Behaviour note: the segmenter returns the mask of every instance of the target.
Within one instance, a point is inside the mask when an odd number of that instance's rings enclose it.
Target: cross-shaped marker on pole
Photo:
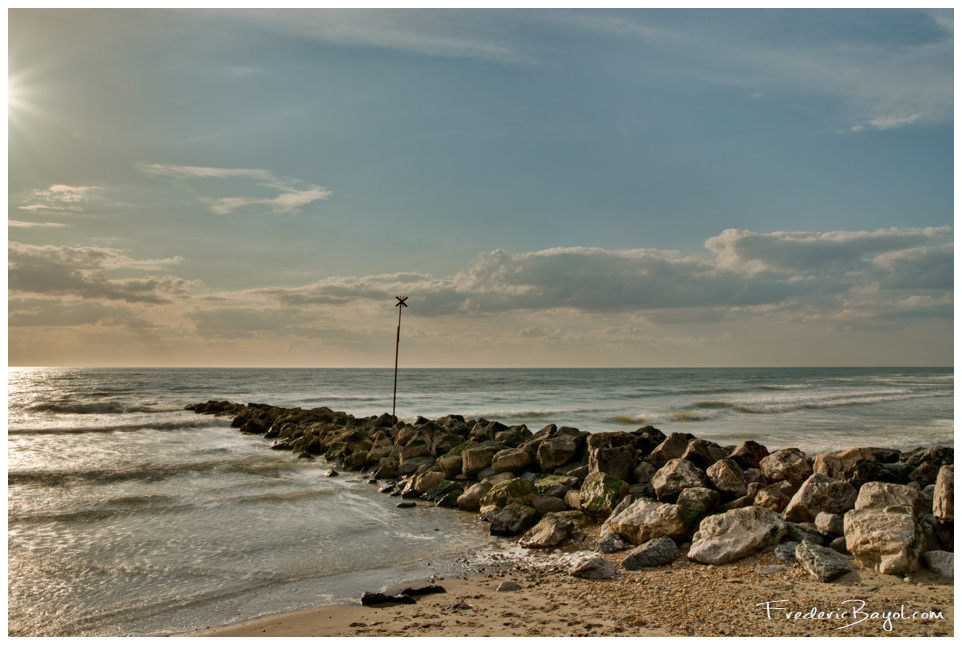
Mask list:
[[[399,316],[397,332],[395,369],[394,378],[394,395],[392,407],[392,427],[396,426],[396,403],[397,381],[399,346],[400,337],[401,315],[402,309],[408,307],[406,301],[408,297],[395,296],[398,302],[395,306],[399,308]]]

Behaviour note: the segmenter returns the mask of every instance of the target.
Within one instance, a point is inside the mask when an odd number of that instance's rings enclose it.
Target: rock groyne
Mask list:
[[[185,406],[196,413],[233,416],[232,427],[273,440],[269,448],[292,451],[299,459],[322,457],[348,470],[368,472],[385,493],[478,514],[488,522],[492,535],[515,537],[526,548],[552,548],[583,536],[582,527],[601,523],[600,553],[632,549],[631,566],[656,566],[672,553],[668,539],[692,562],[721,565],[776,546],[775,557],[797,562],[817,580],[827,581],[845,573],[847,567],[866,566],[882,573],[905,576],[924,566],[951,578],[954,564],[954,450],[945,446],[921,447],[904,453],[890,448],[851,447],[810,456],[796,447],[772,451],[752,440],[728,447],[684,433],[666,434],[649,425],[630,432],[592,433],[551,424],[533,433],[527,427],[455,415],[393,424],[391,414],[361,418],[326,408],[306,409],[212,401]]]

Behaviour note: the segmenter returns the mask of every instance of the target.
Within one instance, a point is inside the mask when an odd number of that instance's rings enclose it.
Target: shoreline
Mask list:
[[[210,401],[186,407],[200,414],[231,415],[238,431],[276,440],[269,447],[309,459],[324,456],[334,477],[339,469],[372,473],[369,483],[385,482],[378,491],[401,498],[398,508],[427,504],[469,512],[487,521],[490,535],[505,537],[524,549],[501,562],[511,569],[449,579],[447,593],[418,597],[414,604],[372,606],[340,605],[195,630],[188,635],[235,636],[294,635],[353,636],[663,636],[954,635],[954,449],[940,446],[902,451],[886,448],[843,448],[810,456],[795,447],[771,451],[752,440],[726,447],[682,432],[668,435],[649,425],[630,432],[591,433],[551,424],[536,432],[483,419],[467,420],[459,415],[397,423],[387,414],[360,419],[328,408],[286,409],[268,405]],[[516,583],[513,590],[497,589],[504,580]]]
[[[419,597],[416,604],[368,606],[336,605],[264,617],[236,624],[211,626],[172,636],[253,637],[291,636],[366,637],[426,636],[437,637],[489,636],[594,637],[644,636],[683,637],[728,636],[954,636],[954,589],[951,581],[921,568],[908,580],[862,567],[826,584],[812,579],[800,566],[780,563],[769,550],[726,565],[703,565],[688,561],[684,554],[669,565],[635,571],[620,569],[613,580],[585,580],[569,576],[560,562],[574,550],[564,554],[535,554],[519,558],[509,570],[436,580],[447,592]],[[521,585],[517,591],[498,591],[497,587],[508,580]],[[911,615],[935,612],[942,617],[923,618]],[[625,553],[607,556],[618,563]],[[814,608],[824,615],[805,617]],[[560,564],[553,567],[543,565],[553,560]]]

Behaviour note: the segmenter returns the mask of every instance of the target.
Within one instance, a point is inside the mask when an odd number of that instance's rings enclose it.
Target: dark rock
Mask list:
[[[873,481],[889,483],[899,483],[895,474],[881,462],[876,460],[860,460],[856,462],[850,481],[857,490],[865,484]]]
[[[625,550],[632,545],[627,538],[616,533],[607,533],[598,541],[597,548],[598,553],[608,554]]]
[[[768,456],[769,452],[765,447],[754,441],[749,440],[738,445],[727,457],[733,460],[743,469],[758,468],[761,460]]]
[[[390,596],[382,593],[372,592],[363,592],[360,599],[362,606],[368,606],[384,604],[415,604],[416,600],[408,596],[401,595],[395,596]]]
[[[796,559],[795,552],[799,542],[789,541],[775,547],[773,553],[775,558],[783,562],[790,564],[794,563]]]
[[[923,462],[910,473],[909,478],[910,481],[918,483],[921,488],[935,483],[939,470],[939,465],[929,461]]]
[[[887,448],[874,448],[870,447],[866,448],[873,456],[877,461],[885,463],[893,463],[898,462],[901,454],[899,450]]]
[[[926,461],[938,466],[954,464],[954,449],[940,446],[925,448],[920,448],[904,453],[900,457],[900,461],[917,467]]]
[[[532,499],[530,505],[536,509],[541,516],[551,513],[566,511],[566,506],[563,500],[553,496],[540,496]]]
[[[915,466],[901,462],[896,463],[882,463],[881,466],[894,478],[893,483],[908,484],[910,480],[909,475],[915,470]]]
[[[829,548],[841,554],[845,555],[849,555],[849,552],[847,548],[845,536],[841,536],[834,539],[829,543]]]
[[[694,509],[703,515],[708,515],[713,512],[717,506],[720,499],[720,494],[716,491],[708,488],[696,487],[683,489],[677,498],[676,504],[682,507]]]
[[[707,442],[699,439],[693,439],[688,444],[685,451],[680,457],[690,462],[699,469],[704,470],[711,466],[716,460],[709,449]]]
[[[538,520],[537,510],[530,506],[514,503],[504,507],[491,521],[490,534],[497,536],[512,536],[521,533],[535,524]]]
[[[673,539],[666,537],[661,537],[649,541],[637,547],[626,556],[622,563],[623,568],[630,570],[636,570],[646,567],[659,567],[673,562],[680,554],[680,553]]]
[[[664,441],[651,451],[646,460],[659,470],[671,460],[681,458],[687,449],[689,441],[688,435],[680,433],[671,433]]]
[[[396,508],[413,508],[417,506],[418,505],[414,502],[401,502],[396,505]]]
[[[627,482],[631,477],[637,462],[635,445],[637,441],[633,435],[622,432],[606,432],[588,435],[586,442],[589,458],[589,473],[602,472]]]
[[[808,523],[789,522],[786,522],[788,540],[799,543],[806,541],[819,545],[824,545],[824,538],[814,524]]]
[[[760,489],[754,496],[754,504],[771,509],[776,512],[780,512],[786,508],[795,492],[794,487],[789,481],[781,481],[777,483]]]
[[[406,588],[401,591],[399,595],[409,596],[410,597],[433,594],[446,593],[446,591],[442,586],[436,585],[427,586],[416,588]]]
[[[822,582],[829,582],[852,570],[853,566],[846,558],[832,549],[817,545],[807,541],[802,541],[796,549],[796,560],[811,576]]]
[[[575,457],[578,450],[578,445],[577,440],[573,437],[565,435],[566,436],[556,436],[541,442],[537,451],[537,460],[543,472],[551,472],[565,464]]]

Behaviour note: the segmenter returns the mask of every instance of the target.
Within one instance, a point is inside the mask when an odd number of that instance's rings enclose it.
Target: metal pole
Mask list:
[[[408,297],[396,297],[398,303],[394,306],[397,306],[399,310],[399,317],[397,330],[396,351],[396,356],[394,378],[394,392],[392,408],[392,427],[396,427],[396,403],[397,381],[399,348],[401,321],[401,313],[403,309],[408,306],[405,302]]]

